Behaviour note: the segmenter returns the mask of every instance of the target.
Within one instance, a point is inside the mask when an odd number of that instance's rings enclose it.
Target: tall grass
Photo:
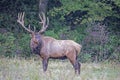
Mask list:
[[[44,73],[42,69],[42,64],[40,59],[32,58],[28,59],[18,58],[8,59],[10,58],[0,58],[0,80],[120,80],[120,64],[110,63],[82,63],[81,72],[81,74],[80,75],[76,75],[74,74],[74,70],[72,66],[68,60],[63,61],[61,60],[50,60],[49,63],[47,72]]]

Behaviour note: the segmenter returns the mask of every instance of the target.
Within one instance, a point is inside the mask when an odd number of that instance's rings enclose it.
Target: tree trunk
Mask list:
[[[39,3],[39,12],[41,13],[42,12],[46,13],[47,9],[47,6],[48,0],[40,0]]]

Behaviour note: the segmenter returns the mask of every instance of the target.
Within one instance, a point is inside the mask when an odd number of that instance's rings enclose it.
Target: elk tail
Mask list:
[[[80,52],[82,47],[80,44],[76,44],[75,47],[77,55],[79,55]]]

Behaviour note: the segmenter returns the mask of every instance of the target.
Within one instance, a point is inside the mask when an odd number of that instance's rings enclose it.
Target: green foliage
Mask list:
[[[92,62],[92,56],[89,54],[81,53],[79,56],[79,61],[84,63],[85,62]]]
[[[0,34],[0,53],[1,51],[0,55],[3,55],[13,57],[15,53],[16,49],[15,39],[16,39],[13,35],[13,33],[9,33],[9,32],[5,34]]]
[[[73,40],[79,43],[80,43],[80,42],[83,38],[85,35],[84,34],[80,34],[82,33],[77,31],[78,30],[69,31],[65,30],[67,29],[63,29],[59,31],[58,34],[59,36],[60,34],[60,38],[63,39],[68,39]]]
[[[45,35],[58,39],[59,38],[57,34],[52,30],[49,30],[45,32]]]
[[[28,57],[31,55],[30,44],[30,35],[26,34],[19,34],[18,36],[18,40],[17,38],[18,42],[17,43],[20,48],[19,50],[21,55],[21,56]]]
[[[99,1],[98,2],[94,0],[88,0],[82,1],[82,2],[81,4],[81,0],[74,0],[76,1],[70,0],[61,0],[62,6],[60,7],[56,7],[55,9],[55,7],[49,11],[49,15],[53,16],[51,17],[55,16],[59,16],[57,15],[62,16],[59,18],[63,20],[65,19],[64,16],[70,14],[72,11],[73,13],[78,10],[84,11],[88,11],[88,14],[84,16],[86,16],[87,17],[83,19],[81,23],[85,23],[89,21],[90,22],[95,21],[99,21],[104,20],[104,18],[113,14],[112,10],[111,10],[112,8],[109,4],[103,3]],[[79,15],[81,15],[80,13]]]
[[[91,27],[89,26],[90,27],[85,29],[87,29],[86,32],[88,33],[85,37],[82,43],[83,43],[82,46],[83,44],[82,52],[80,57],[84,60],[81,60],[84,62],[85,59],[87,61],[88,59],[88,63],[90,61],[96,62],[108,60],[117,60],[119,63],[119,57],[120,57],[119,53],[120,49],[119,43],[120,45],[120,41],[119,41],[120,39],[117,34],[116,36],[114,35],[113,35],[106,30],[106,26],[102,25],[99,25],[95,23],[96,24],[91,25]]]
[[[120,38],[119,35],[114,35],[110,36],[110,41],[109,39],[110,43],[109,45],[108,43],[108,47],[110,51],[110,53],[112,53],[109,59],[109,60],[113,60],[116,61],[116,60],[120,62],[120,44],[119,46],[120,42]]]
[[[29,36],[25,34],[19,35],[19,38],[16,38],[13,33],[7,32],[9,33],[0,34],[0,51],[1,53],[0,54],[1,56],[12,57],[19,55],[21,56],[28,57],[30,56],[30,49],[29,45],[30,37]]]

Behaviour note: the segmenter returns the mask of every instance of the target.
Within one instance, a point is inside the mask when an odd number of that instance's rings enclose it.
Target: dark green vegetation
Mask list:
[[[35,26],[39,32],[40,27],[39,23],[39,19],[38,15],[40,11],[44,11],[49,18],[50,20],[49,26],[45,34],[45,35],[55,37],[53,38],[60,39],[69,39],[73,40],[77,42],[83,46],[81,53],[79,56],[79,60],[83,62],[92,62],[104,61],[106,60],[110,61],[120,62],[120,0],[40,0],[43,1],[42,6],[39,5],[39,0],[1,0],[0,3],[0,56],[8,56],[12,57],[17,56],[22,56],[26,57],[30,56],[31,52],[29,46],[30,37],[28,33],[17,23],[17,14],[20,12],[25,12],[25,24],[27,27],[29,23],[31,26]],[[46,4],[43,3],[45,2]]]

